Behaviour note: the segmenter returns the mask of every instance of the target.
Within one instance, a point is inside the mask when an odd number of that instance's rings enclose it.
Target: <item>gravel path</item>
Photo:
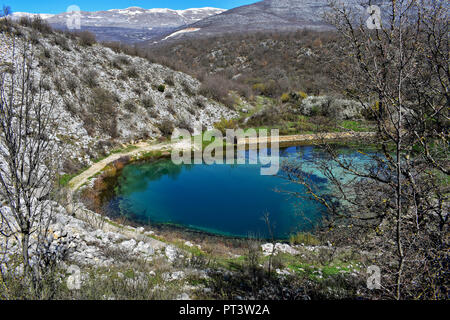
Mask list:
[[[109,164],[123,157],[128,156],[134,156],[138,155],[142,153],[153,151],[164,151],[169,149],[170,144],[166,143],[158,144],[154,145],[143,142],[135,145],[132,145],[138,148],[128,152],[126,152],[113,154],[102,160],[94,164],[86,170],[79,175],[73,178],[69,183],[69,187],[72,192],[78,190],[81,186],[87,182],[89,178],[93,176],[105,168]]]

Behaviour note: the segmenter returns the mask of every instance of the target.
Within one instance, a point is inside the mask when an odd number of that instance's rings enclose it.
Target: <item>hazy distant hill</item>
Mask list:
[[[176,34],[168,34],[161,38],[161,40],[172,39],[178,39],[185,36],[193,36],[198,37],[238,32],[277,30],[295,30],[307,28],[309,29],[324,30],[331,27],[323,21],[323,14],[327,7],[328,0],[265,0],[256,3],[235,8],[215,16],[207,17],[188,26],[190,32],[182,32],[183,28],[178,29]]]
[[[180,27],[176,30],[162,35],[158,42],[169,40],[176,40],[181,38],[194,37],[198,38],[221,35],[227,33],[236,33],[276,31],[293,31],[301,29],[306,29],[320,31],[329,30],[333,28],[324,20],[324,15],[329,8],[329,0],[263,0],[256,3],[235,8],[214,16],[207,17],[199,21],[184,27]],[[364,18],[366,14],[366,5],[362,2],[358,0],[340,0],[340,2],[360,12]],[[382,6],[383,0],[373,0],[371,4],[376,4]],[[148,43],[151,44],[155,43],[155,40]]]
[[[95,33],[99,41],[112,41],[135,42],[152,39],[160,35],[170,33],[176,28],[194,23],[212,15],[223,13],[226,10],[222,9],[208,7],[204,8],[195,8],[183,10],[159,9],[145,9],[138,7],[132,7],[125,9],[114,9],[106,11],[89,12],[81,11],[81,25],[83,30],[89,30]],[[53,26],[59,28],[65,28],[69,13],[63,13],[55,15],[45,14],[40,14],[40,16]],[[33,17],[37,15],[28,13],[18,12],[13,14],[13,18],[18,19],[22,17]]]

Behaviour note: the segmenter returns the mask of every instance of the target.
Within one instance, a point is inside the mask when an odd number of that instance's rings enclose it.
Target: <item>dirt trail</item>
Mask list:
[[[93,176],[105,168],[109,164],[125,156],[135,156],[145,152],[156,151],[167,151],[173,148],[185,148],[188,146],[181,144],[162,143],[158,144],[149,144],[145,142],[141,142],[141,143],[133,145],[138,148],[128,152],[113,154],[93,165],[79,175],[73,178],[69,183],[69,187],[72,192],[77,190]],[[339,133],[329,133],[309,134],[285,136],[279,136],[279,142],[300,142],[318,140],[327,140],[351,138],[366,138],[374,136],[376,133],[368,132],[343,132]],[[271,141],[270,137],[265,139],[251,138],[246,139],[246,143],[254,144],[260,142],[269,142]]]
[[[164,143],[154,145],[143,142],[133,145],[138,148],[131,151],[113,154],[102,160],[94,164],[86,170],[79,175],[73,178],[69,183],[69,187],[71,191],[75,191],[88,181],[88,179],[104,169],[107,165],[123,157],[128,156],[135,156],[141,153],[153,151],[161,151],[168,150],[170,144]]]

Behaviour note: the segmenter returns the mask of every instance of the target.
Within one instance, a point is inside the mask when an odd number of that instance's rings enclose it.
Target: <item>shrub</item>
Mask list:
[[[177,128],[182,129],[184,129],[190,132],[191,134],[194,131],[188,119],[184,117],[182,117],[177,123]]]
[[[116,53],[120,53],[122,51],[121,44],[121,43],[116,41],[114,42],[103,42],[103,46],[110,48],[112,50]]]
[[[28,17],[21,17],[19,20],[19,24],[22,26],[27,27],[31,27],[32,25],[32,20]]]
[[[31,22],[31,27],[35,30],[40,32],[43,34],[48,34],[52,33],[52,29],[50,25],[39,16],[35,16]]]
[[[204,96],[215,100],[222,103],[228,107],[233,108],[235,102],[234,99],[229,96],[229,92],[233,87],[231,80],[229,81],[222,77],[216,75],[212,76],[205,76],[204,80],[199,90],[199,93]]]
[[[71,49],[66,38],[64,36],[56,35],[54,39],[54,44],[60,46],[63,50],[70,51]]]
[[[281,97],[281,101],[284,103],[286,103],[290,101],[290,94],[288,93],[283,93],[283,95]]]
[[[203,101],[205,100],[199,97],[197,97],[195,101],[195,105],[199,107],[201,109],[205,109],[206,107],[206,101]]]
[[[77,78],[71,77],[67,77],[65,82],[68,89],[73,93],[75,92],[78,87],[78,83],[76,79]]]
[[[174,129],[175,128],[173,123],[171,121],[167,120],[163,120],[159,125],[158,127],[160,131],[163,136],[169,136],[173,133]]]
[[[373,105],[368,108],[363,108],[362,112],[361,113],[363,117],[367,120],[371,121],[376,120],[377,116],[379,113],[380,108],[380,104],[379,101],[376,101]]]
[[[170,75],[166,77],[165,82],[166,84],[170,86],[174,86],[175,85],[174,78],[173,74],[170,74]]]
[[[51,50],[49,48],[45,48],[45,46],[42,52],[42,56],[47,59],[50,59],[51,57]]]
[[[83,75],[83,80],[89,88],[94,88],[98,86],[98,73],[96,70],[90,69],[91,70],[87,70]]]
[[[311,109],[310,115],[313,117],[316,116],[320,115],[320,108],[317,106],[313,106]]]
[[[165,90],[166,86],[163,84],[162,84],[158,86],[157,89],[158,91],[163,93]]]
[[[309,233],[307,233],[299,232],[295,234],[290,236],[290,243],[293,245],[303,244],[306,245],[318,245],[321,243],[320,242],[316,237]]]
[[[173,115],[177,114],[176,113],[176,111],[174,105],[171,103],[170,103],[167,108],[167,109],[169,112],[170,113]]]
[[[128,100],[124,102],[124,108],[130,112],[134,112],[136,111],[136,107],[135,103],[131,100]]]
[[[234,129],[238,126],[237,125],[232,119],[228,120],[224,118],[219,122],[214,124],[214,127],[218,130],[222,132],[222,134],[226,134],[226,130],[229,129]]]
[[[133,90],[134,93],[136,93],[136,95],[141,96],[143,93],[143,89],[140,87],[134,87]]]
[[[86,30],[78,33],[79,41],[80,45],[85,46],[91,46],[95,44],[96,42],[96,35],[91,32]]]
[[[131,78],[139,78],[139,73],[136,67],[134,66],[133,66],[129,68],[127,72],[127,76]]]
[[[30,34],[29,39],[30,40],[32,44],[36,45],[40,43],[40,37],[37,31],[33,30]]]
[[[108,90],[101,88],[96,88],[92,90],[91,97],[91,102],[88,108],[88,112],[86,113],[84,118],[85,124],[88,123],[92,126],[93,125],[97,126],[103,132],[107,133],[113,138],[118,137],[117,126],[117,109],[115,105],[116,101],[115,97]],[[90,118],[91,120],[87,120]]]
[[[155,109],[148,109],[148,113],[150,117],[155,119],[159,118],[159,114],[157,110]]]
[[[189,96],[193,96],[195,93],[191,86],[190,85],[187,81],[183,81],[181,84],[182,87],[185,93]]]
[[[304,99],[308,98],[308,94],[302,91],[299,91],[297,94],[303,99]]]
[[[154,107],[154,102],[151,96],[147,95],[141,99],[141,103],[144,108],[146,109],[150,109]]]
[[[126,81],[129,79],[127,72],[122,72],[118,77],[119,80]]]
[[[131,62],[129,58],[125,55],[121,55],[119,56],[118,56],[114,59],[120,64],[125,65],[129,65]]]
[[[257,83],[252,86],[252,88],[253,90],[259,93],[262,93],[265,89],[265,85],[262,83]]]

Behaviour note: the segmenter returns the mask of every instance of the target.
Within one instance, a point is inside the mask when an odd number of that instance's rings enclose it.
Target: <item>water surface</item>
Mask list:
[[[279,239],[287,238],[291,234],[298,231],[307,231],[319,224],[325,211],[323,206],[314,201],[302,199],[292,196],[290,192],[306,193],[304,186],[292,183],[282,177],[286,175],[281,170],[278,176],[261,176],[260,164],[232,165],[174,165],[169,159],[151,163],[141,163],[126,165],[119,178],[115,198],[112,202],[120,213],[135,221],[151,224],[171,224],[221,235],[244,237],[249,236],[268,237],[269,231],[262,217],[268,212],[274,236]],[[330,187],[326,179],[314,165],[312,160],[326,158],[326,153],[317,146],[296,146],[280,150],[281,161],[301,161],[312,175],[308,178],[325,190]],[[368,161],[359,152],[346,148],[341,148],[340,153],[355,161]],[[247,150],[246,157],[250,156]]]

